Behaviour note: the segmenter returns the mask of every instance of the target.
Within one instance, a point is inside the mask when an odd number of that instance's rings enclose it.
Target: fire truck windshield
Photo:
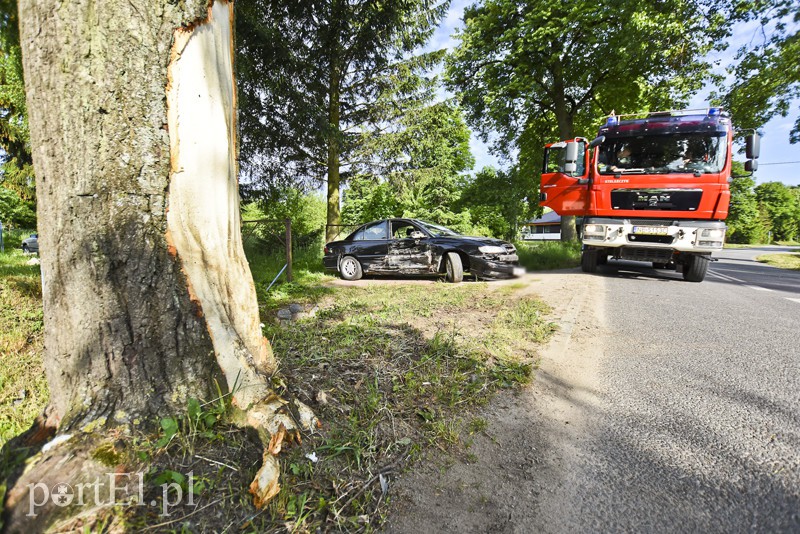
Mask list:
[[[702,134],[676,133],[665,135],[643,135],[632,137],[617,137],[608,140],[600,146],[600,153],[598,159],[598,171],[602,174],[644,174],[667,173],[690,173],[695,175],[721,172],[725,164],[727,153],[727,138],[723,132],[716,135]]]

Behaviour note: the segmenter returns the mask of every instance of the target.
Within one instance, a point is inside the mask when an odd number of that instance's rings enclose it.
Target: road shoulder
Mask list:
[[[429,532],[437,530],[448,532],[517,532],[546,531],[557,517],[562,525],[564,510],[559,507],[560,495],[568,486],[564,484],[577,457],[577,444],[585,432],[585,415],[597,402],[597,374],[603,353],[605,280],[601,277],[584,275],[573,270],[527,275],[525,293],[539,296],[553,308],[553,317],[561,329],[541,352],[534,383],[519,392],[500,394],[477,415],[489,422],[486,432],[463,438],[472,445],[462,455],[438,454],[403,475],[391,490],[393,506],[385,529],[389,532]]]

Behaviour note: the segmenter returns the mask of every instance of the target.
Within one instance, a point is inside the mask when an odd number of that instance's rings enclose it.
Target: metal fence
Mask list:
[[[285,271],[287,282],[293,282],[292,263],[292,226],[291,219],[280,220],[270,219],[258,219],[256,220],[242,221],[242,237],[244,246],[251,245],[257,242],[277,244],[283,247],[285,255],[285,265],[276,276],[270,285],[268,291]]]

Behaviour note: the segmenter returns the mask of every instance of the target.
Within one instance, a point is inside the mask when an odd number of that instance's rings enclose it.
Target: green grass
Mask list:
[[[21,250],[21,242],[32,234],[37,232],[35,230],[17,229],[11,230],[3,229],[3,240],[5,252],[8,254],[17,249]]]
[[[770,254],[757,256],[756,261],[780,268],[792,270],[800,270],[800,254]]]
[[[544,241],[539,243],[521,242],[516,243],[520,264],[530,271],[553,270],[577,267],[580,263],[580,254],[581,246],[579,242],[564,243],[559,241]]]
[[[776,241],[771,243],[763,243],[745,244],[729,243],[725,243],[724,248],[737,249],[754,248],[773,245],[784,246],[800,246],[800,242],[794,241]]]
[[[284,263],[280,256],[249,248],[248,255],[258,294],[265,336],[270,340],[281,367],[274,382],[282,395],[297,398],[311,406],[324,425],[321,431],[303,437],[302,446],[287,447],[280,457],[282,471],[281,492],[263,513],[254,510],[246,488],[260,463],[261,445],[249,434],[226,421],[226,406],[189,404],[187,412],[161,421],[161,432],[153,436],[118,436],[94,450],[96,459],[116,464],[125,453],[117,448],[121,440],[133,440],[134,460],[146,465],[146,499],[159,500],[160,481],[178,481],[189,464],[203,484],[208,510],[192,516],[191,529],[222,530],[233,524],[237,531],[267,532],[289,530],[300,532],[320,530],[367,531],[381,528],[388,500],[381,490],[380,476],[394,476],[430,448],[463,451],[469,446],[470,435],[487,430],[488,422],[474,417],[474,408],[487,402],[498,389],[517,388],[530,381],[538,347],[554,330],[546,305],[522,294],[526,285],[473,282],[454,285],[441,282],[334,287],[322,269],[320,247],[312,246],[296,251],[292,284],[281,277],[272,288],[266,290]],[[47,387],[42,370],[42,317],[39,267],[24,264],[29,259],[16,252],[0,256],[0,347],[4,356],[0,364],[0,427],[3,441],[26,429],[48,400]],[[315,305],[316,315],[285,326],[276,321],[277,310],[292,303]],[[133,530],[162,521],[147,507],[129,507],[124,520]],[[177,508],[175,518],[195,513],[196,508]],[[169,527],[182,530],[179,520]]]
[[[286,516],[299,488],[304,490],[306,507],[303,529],[312,531],[334,521],[338,529],[349,530],[361,528],[366,516],[373,528],[380,525],[383,507],[379,483],[369,484],[371,474],[397,472],[409,456],[416,457],[427,448],[460,449],[468,444],[462,439],[487,427],[470,416],[474,407],[484,404],[499,389],[516,388],[530,381],[536,347],[547,339],[556,327],[545,318],[548,308],[542,303],[519,295],[521,287],[495,289],[490,283],[424,284],[407,283],[382,286],[340,287],[321,301],[318,314],[287,328],[267,319],[266,335],[271,339],[289,390],[300,392],[323,420],[324,432],[304,442],[303,448],[289,451],[286,488],[271,507],[274,521]],[[351,502],[345,495],[346,487],[369,486]],[[321,460],[314,465],[304,457],[313,450]],[[324,392],[325,403],[315,402]]]
[[[41,279],[38,265],[26,265],[31,257],[23,255],[18,249],[0,255],[0,353],[2,357],[0,361],[0,446],[12,437],[27,429],[43,408],[49,397],[47,385],[42,366],[41,355],[43,348],[41,294]]]

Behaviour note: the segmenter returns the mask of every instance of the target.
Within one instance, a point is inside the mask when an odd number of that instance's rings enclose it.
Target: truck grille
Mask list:
[[[702,190],[686,189],[616,189],[611,192],[611,202],[614,210],[646,210],[669,211],[695,211],[699,206],[702,196]]]
[[[673,252],[671,249],[651,248],[623,247],[620,252],[621,259],[627,260],[648,262],[667,263],[672,259]]]

